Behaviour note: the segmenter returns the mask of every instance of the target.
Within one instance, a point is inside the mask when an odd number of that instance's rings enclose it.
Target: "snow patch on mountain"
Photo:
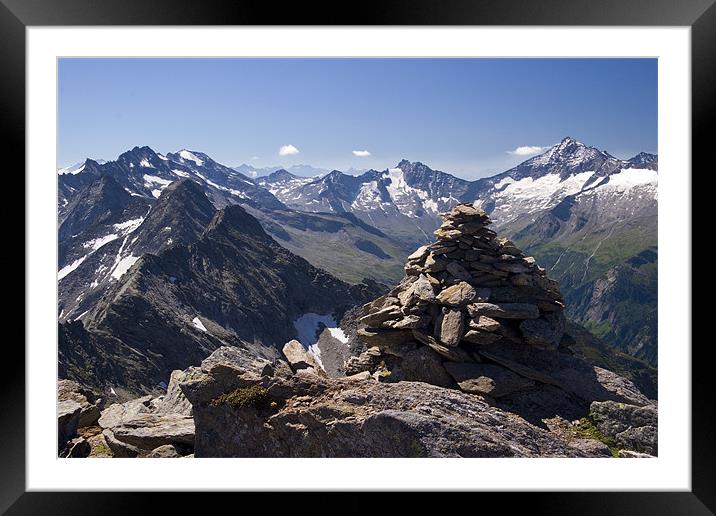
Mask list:
[[[120,279],[131,267],[141,257],[135,256],[130,255],[120,259],[115,266],[111,274],[112,277],[116,279]]]
[[[628,168],[630,169],[622,169],[620,173],[609,175],[609,181],[601,187],[607,189],[612,188],[621,191],[627,190],[635,187],[646,186],[656,186],[658,183],[658,172],[648,169]]]
[[[64,267],[58,271],[58,281],[61,280],[72,272],[79,267],[89,255],[89,254],[81,257],[76,260],[70,264]]]
[[[202,166],[204,163],[204,161],[198,157],[193,153],[187,150],[181,150],[178,154],[184,159],[189,161],[193,161],[195,163],[199,166]]]
[[[328,328],[332,335],[334,334],[332,330],[338,330],[342,333],[336,322],[334,317],[330,314],[321,315],[314,313],[306,313],[293,322],[294,327],[298,335],[298,339],[307,350],[318,341],[318,331],[321,324]]]
[[[359,210],[371,210],[382,205],[382,201],[378,186],[377,181],[370,181],[363,184],[360,189],[355,199],[351,204],[351,208]]]
[[[117,234],[109,234],[105,236],[91,240],[82,244],[86,248],[92,248],[93,251],[97,250],[106,244],[115,240],[121,236]]]
[[[130,233],[136,230],[144,221],[144,217],[140,217],[138,218],[132,219],[119,223],[113,225],[113,229],[122,231],[126,234]]]
[[[144,174],[143,177],[145,184],[151,184],[160,185],[161,187],[165,187],[174,182],[171,180],[152,175]]]
[[[385,172],[390,182],[385,186],[392,200],[401,210],[404,214],[412,218],[418,217],[415,210],[416,207],[421,206],[422,208],[435,214],[439,214],[439,209],[437,203],[431,199],[426,191],[409,186],[405,178],[405,172],[400,168],[390,168]]]
[[[195,327],[200,330],[204,332],[208,332],[206,328],[201,321],[198,316],[194,318],[193,318],[192,322]]]
[[[500,189],[493,192],[489,199],[496,204],[490,216],[497,222],[503,223],[512,219],[525,212],[533,212],[554,206],[566,196],[575,194],[581,191],[588,179],[593,175],[593,171],[588,171],[569,176],[563,180],[558,173],[548,174],[537,178],[527,177],[517,180],[510,178],[504,178],[493,186]]]

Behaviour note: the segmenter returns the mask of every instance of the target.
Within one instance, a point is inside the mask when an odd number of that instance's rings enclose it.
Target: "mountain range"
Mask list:
[[[199,244],[221,210],[239,204],[242,216],[258,221],[265,236],[296,259],[302,258],[342,284],[389,285],[401,279],[405,258],[414,248],[432,240],[431,233],[441,224],[438,214],[463,201],[474,202],[488,212],[496,227],[536,258],[560,283],[566,300],[568,316],[620,350],[656,364],[656,324],[657,212],[658,156],[643,152],[625,161],[600,150],[566,137],[559,144],[503,173],[471,182],[407,159],[384,171],[368,170],[355,176],[335,170],[312,178],[282,169],[254,178],[247,175],[253,169],[224,166],[203,153],[186,149],[162,155],[147,147],[135,147],[112,161],[89,160],[58,175],[59,247],[59,322],[79,321],[101,333],[97,308],[153,260]],[[263,269],[265,256],[258,252],[258,261],[244,266]],[[236,334],[238,338],[251,340],[251,336]]]

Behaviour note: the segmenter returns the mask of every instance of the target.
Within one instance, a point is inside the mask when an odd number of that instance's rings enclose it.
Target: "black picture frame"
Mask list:
[[[280,6],[266,0],[114,0],[0,0],[0,74],[0,124],[3,130],[2,144],[16,162],[4,170],[25,170],[25,29],[30,26],[137,25],[458,25],[691,26],[692,118],[692,168],[707,171],[712,160],[708,129],[712,126],[716,93],[716,9],[715,0],[593,0],[409,0],[389,1],[363,0],[357,5],[296,2]],[[8,366],[0,377],[0,511],[9,514],[127,514],[148,510],[147,502],[159,500],[165,510],[176,503],[184,512],[200,508],[205,512],[212,503],[235,503],[240,495],[242,508],[265,506],[270,513],[279,512],[274,497],[268,502],[265,494],[171,493],[141,495],[124,492],[102,493],[25,493],[25,357],[16,340],[7,339],[5,348]],[[688,492],[493,493],[465,494],[465,500],[451,498],[450,504],[495,503],[511,507],[523,504],[532,514],[713,514],[716,509],[716,464],[714,420],[715,406],[710,357],[711,339],[696,341],[692,348],[692,490]],[[340,514],[379,510],[388,512],[400,506],[396,501],[380,502],[353,492],[339,501],[330,501],[322,495],[324,510]],[[308,494],[294,494],[287,507],[311,509],[310,513],[323,512],[321,507],[305,499]],[[689,259],[691,250],[684,250],[684,256]],[[410,495],[421,504],[419,494]],[[691,343],[668,343],[685,346]],[[33,272],[25,268],[25,276]]]

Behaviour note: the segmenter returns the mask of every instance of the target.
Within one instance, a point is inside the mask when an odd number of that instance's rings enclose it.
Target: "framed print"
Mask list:
[[[2,509],[11,514],[58,512],[132,511],[128,491],[318,491],[454,491],[519,497],[541,513],[710,513],[714,510],[712,430],[714,404],[706,387],[708,361],[703,345],[692,345],[692,169],[705,166],[714,74],[713,41],[716,10],[710,1],[660,2],[647,8],[634,2],[475,2],[365,4],[350,19],[311,5],[272,9],[257,3],[167,3],[3,2],[3,105],[11,169],[26,171],[25,353],[5,378]]]

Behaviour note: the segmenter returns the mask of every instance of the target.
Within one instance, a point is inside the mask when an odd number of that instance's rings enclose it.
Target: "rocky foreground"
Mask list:
[[[464,203],[443,216],[444,223],[435,233],[439,241],[417,250],[408,260],[405,279],[388,294],[360,308],[344,325],[350,335],[349,348],[355,351],[342,368],[346,376],[328,376],[319,359],[294,340],[284,345],[282,358],[262,358],[246,349],[224,346],[215,351],[198,366],[172,373],[166,394],[155,399],[150,396],[106,407],[76,384],[60,388],[60,455],[74,457],[100,454],[97,446],[83,445],[88,428],[95,428],[93,436],[116,457],[639,457],[657,455],[657,406],[625,378],[577,358],[570,351],[571,337],[565,333],[564,304],[559,287],[533,259],[488,229],[489,218],[480,210]]]

